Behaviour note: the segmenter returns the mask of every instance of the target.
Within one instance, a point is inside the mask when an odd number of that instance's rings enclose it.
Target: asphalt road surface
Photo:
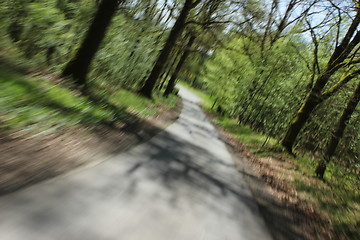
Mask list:
[[[270,235],[248,188],[240,173],[235,170],[232,158],[216,131],[198,105],[199,98],[181,87],[180,93],[183,98],[183,110],[178,120],[151,140],[98,165],[73,172],[8,195],[0,198],[0,240],[51,240],[56,239],[73,240],[112,239],[121,240],[263,240],[271,239]]]

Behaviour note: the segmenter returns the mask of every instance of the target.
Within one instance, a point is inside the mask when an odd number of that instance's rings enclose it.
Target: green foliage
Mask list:
[[[359,182],[357,174],[344,168],[340,168],[336,165],[332,163],[328,166],[326,173],[326,183],[319,181],[315,184],[311,181],[307,181],[304,177],[311,178],[315,177],[313,173],[317,160],[312,158],[309,154],[304,157],[296,157],[294,164],[294,180],[291,184],[298,190],[301,196],[310,201],[316,206],[317,210],[330,217],[336,235],[345,239],[353,239],[358,233],[358,223],[360,220],[360,215],[358,210],[360,199],[360,193]],[[267,137],[245,126],[237,124],[237,121],[223,117],[216,117],[215,121],[227,131],[234,135],[250,149],[259,156],[264,157],[277,157],[288,158],[288,156],[277,148],[275,139],[270,139],[264,147],[263,145]]]
[[[143,117],[147,117],[152,116],[159,113],[159,107],[162,105],[167,108],[171,108],[175,107],[177,101],[177,97],[173,95],[169,96],[168,98],[164,98],[159,96],[155,96],[153,100],[146,98],[141,97],[138,95],[130,91],[122,89],[118,91],[110,96],[109,101],[120,107],[125,107],[127,112]]]
[[[295,159],[284,152],[282,147],[278,145],[277,140],[251,128],[251,127],[240,124],[238,120],[224,116],[213,114],[213,120],[227,131],[235,136],[239,141],[243,143],[256,155],[260,157],[272,157],[284,159],[292,158],[293,180],[290,184],[295,187],[301,196],[312,203],[315,208],[331,220],[331,224],[335,231],[336,237],[340,239],[355,239],[359,232],[359,227],[360,215],[358,210],[360,206],[359,170],[358,159],[356,159],[356,150],[352,150],[354,158],[346,162],[354,167],[340,167],[338,162],[332,162],[327,166],[327,170],[325,174],[325,182],[315,179],[314,170],[319,159],[308,153],[304,153],[303,156],[297,156]],[[322,145],[325,141],[326,137],[317,135],[323,133],[331,134],[325,128],[331,126],[331,120],[337,117],[331,114],[339,114],[338,106],[334,105],[330,105],[318,110],[314,117],[316,118],[308,125],[302,137],[304,140],[311,135],[315,137]],[[342,141],[355,141],[358,145],[358,134],[353,132],[349,132]],[[205,99],[210,97],[203,91],[193,89],[192,91]],[[351,131],[358,126],[350,121],[348,131]],[[341,146],[340,149],[349,151],[353,147],[345,146]],[[359,115],[358,114],[353,117],[352,121],[359,121]],[[352,94],[346,88],[341,94]],[[342,106],[338,99],[332,97],[332,101],[336,102]],[[329,114],[331,111],[329,119],[324,119],[324,114]],[[310,125],[315,129],[308,129]],[[192,89],[188,84],[187,89]],[[340,101],[346,102],[345,98]],[[348,153],[343,155],[347,157]]]
[[[230,35],[229,40],[221,47],[217,49],[206,59],[201,74],[196,80],[202,82],[197,85],[210,94],[215,102],[214,110],[221,108],[228,117],[238,119],[242,124],[277,139],[281,139],[293,117],[304,99],[308,89],[312,73],[313,46],[299,35],[289,35],[279,39],[269,48],[262,50],[261,42],[255,40],[260,37],[253,33],[245,35],[235,33]],[[312,115],[312,119],[308,122],[298,138],[296,148],[300,151],[309,151],[313,153],[321,153],[326,147],[331,133],[334,128],[334,124],[342,112],[356,84],[356,82],[349,84],[337,94],[318,107]],[[354,167],[359,161],[360,140],[358,135],[360,128],[358,121],[359,111],[356,111],[348,125],[344,136],[339,145],[337,157],[343,166]],[[318,65],[320,69],[325,67],[329,54],[329,39],[322,39],[318,51]],[[339,71],[325,87],[325,91],[342,75]]]
[[[202,78],[208,92],[213,94],[215,99],[219,99],[217,103],[223,107],[229,116],[234,117],[239,117],[242,122],[249,124],[261,131],[267,132],[274,136],[281,136],[284,129],[294,113],[292,108],[288,104],[299,104],[303,95],[302,88],[306,85],[305,76],[308,76],[303,63],[298,59],[290,56],[296,56],[297,52],[301,48],[305,48],[301,41],[294,36],[282,39],[266,54],[272,54],[264,59],[260,53],[260,47],[249,38],[234,36],[227,45],[225,49],[221,48],[214,52],[206,63]]]
[[[52,130],[54,131],[62,127],[75,125],[80,123],[94,126],[102,122],[109,121],[112,117],[112,112],[100,106],[92,104],[87,98],[76,96],[76,94],[63,87],[54,84],[43,79],[37,79],[25,77],[17,74],[10,73],[0,68],[1,87],[0,90],[0,96],[1,128],[11,130],[33,131],[38,132]]]
[[[108,107],[106,103],[97,103],[86,97],[81,96],[76,92],[70,90],[44,78],[32,78],[9,72],[1,68],[0,69],[0,129],[8,132],[20,131],[24,134],[28,133],[32,135],[37,134],[46,134],[57,131],[64,128],[70,128],[77,125],[86,126],[90,128],[96,127],[100,124],[116,121],[119,123],[131,120],[132,116],[148,117],[158,113],[160,104],[169,108],[175,106],[176,100],[175,96],[165,100],[159,97],[154,101],[146,99],[125,90],[121,90],[115,93],[108,99],[108,103],[118,107],[116,112],[112,109]],[[116,114],[117,119],[114,118]]]
[[[324,213],[329,215],[331,218],[332,225],[338,237],[342,236],[342,239],[357,239],[355,237],[358,233],[358,226],[360,219],[360,215],[358,210],[360,198],[360,189],[358,183],[358,177],[355,173],[331,163],[327,166],[326,177],[326,182],[317,182],[317,184],[312,184],[303,180],[302,178],[296,178],[292,184],[307,198],[311,201],[317,204],[318,209]],[[299,167],[298,171],[308,173],[305,175],[312,177],[313,168],[316,161],[312,161],[308,158],[298,158],[296,162]]]
[[[9,55],[16,55],[24,63],[29,63],[34,69],[50,69],[61,72],[64,66],[74,55],[91,22],[97,6],[93,0],[70,1],[66,0],[35,1],[25,1],[14,5],[13,1],[7,0],[0,4],[0,27],[0,54]],[[106,88],[118,89],[122,87],[131,90],[137,90],[143,83],[156,58],[164,38],[167,34],[162,23],[153,21],[154,17],[158,18],[153,2],[135,1],[131,8],[120,9],[114,18],[104,41],[93,63],[89,77],[92,84]],[[18,30],[19,39],[14,40],[12,36],[12,29]]]
[[[152,25],[147,22],[129,19],[122,15],[118,15],[113,21],[112,31],[108,33],[102,48],[99,52],[94,62],[94,69],[91,75],[95,82],[105,87],[119,88],[122,87],[133,90],[138,89],[144,78],[147,76],[148,72],[152,67],[157,55],[160,42],[158,42],[161,32],[159,27]],[[106,78],[106,82],[102,80]]]
[[[323,149],[326,147],[327,141],[330,137],[332,133],[329,129],[333,131],[335,127],[334,124],[335,119],[339,119],[350,97],[356,86],[357,82],[351,83],[336,95],[329,99],[314,112],[312,119],[305,127],[299,140],[298,147],[314,152],[318,149]],[[355,111],[347,125],[344,136],[341,140],[336,152],[337,162],[344,166],[351,168],[354,168],[359,161],[360,138],[359,137],[360,127],[358,123],[360,111]]]
[[[255,131],[248,127],[240,124],[234,119],[230,119],[226,117],[217,117],[215,120],[217,124],[218,124],[224,128],[228,132],[233,134],[237,137],[239,141],[246,144],[249,148],[250,149],[254,151],[258,151],[262,150],[263,146],[263,145],[274,144],[275,144],[275,140]]]
[[[337,29],[342,35],[351,15],[342,18],[341,28],[319,28],[322,37],[318,39],[317,60],[314,65],[314,47],[308,37],[298,34],[305,22],[293,23],[277,34],[278,17],[272,19],[263,1],[250,0],[239,3],[235,16],[229,1],[204,1],[190,13],[189,18],[201,24],[188,24],[184,32],[196,35],[196,45],[179,76],[185,87],[197,86],[207,93],[193,90],[204,99],[203,107],[223,115],[217,121],[256,151],[264,147],[265,143],[272,145],[283,136],[290,122],[312,86],[312,82],[326,66],[334,46]],[[133,93],[142,86],[154,64],[168,34],[168,30],[181,5],[171,1],[158,1],[141,0],[127,2],[120,7],[92,64],[89,74],[89,91],[102,99],[97,102],[46,79],[26,77],[6,71],[4,67],[0,68],[0,128],[7,131],[46,132],[80,124],[92,127],[105,122],[123,121],[135,114],[144,117],[156,114],[160,104],[171,108],[176,102],[176,95],[165,99],[155,95],[153,100],[144,99]],[[95,0],[3,0],[0,4],[0,65],[7,61],[14,63],[12,68],[26,72],[51,70],[58,74],[77,51],[98,7]],[[302,154],[308,152],[315,156],[321,155],[326,146],[334,126],[356,85],[355,80],[316,108],[297,140],[296,150]],[[335,161],[326,174],[334,185],[335,178],[341,178],[341,183],[353,187],[357,179],[350,172],[359,172],[360,138],[360,113],[358,108],[353,115],[340,142]],[[298,158],[298,163],[304,171],[312,172],[313,164],[307,159]],[[323,90],[328,90],[339,78],[343,72],[339,72],[333,75]],[[203,24],[207,22],[222,22],[245,21],[241,24]],[[176,41],[173,56],[185,45],[180,41]],[[317,187],[298,184],[312,192]],[[337,215],[326,202],[324,209]],[[169,63],[166,69],[171,74],[172,70]],[[350,227],[356,222],[346,220]],[[335,200],[344,203],[336,195]],[[281,16],[278,11],[272,16]],[[341,212],[338,219],[346,215]],[[339,196],[347,193],[339,192]]]
[[[88,0],[82,0],[76,3],[72,1],[62,1],[61,7],[57,7],[60,1],[53,0],[49,1],[41,0],[36,2],[30,1],[20,3],[14,8],[15,4],[11,1],[5,1],[5,3],[0,5],[0,11],[8,18],[0,19],[0,24],[5,31],[0,32],[0,37],[3,41],[0,46],[0,50],[14,49],[18,49],[23,62],[30,62],[37,68],[44,68],[50,66],[59,70],[64,62],[68,60],[73,53],[83,34],[86,30],[85,25],[86,27],[95,9],[92,1]],[[18,40],[12,37],[14,29],[18,31]],[[9,38],[13,41],[11,44],[3,39]]]
[[[102,100],[98,104],[87,97],[79,96],[74,92],[48,81],[41,80],[10,73],[1,68],[1,125],[3,129],[30,129],[30,131],[37,129],[55,129],[80,124],[95,126],[101,123],[114,121],[115,117],[121,120],[135,114],[145,118],[158,113],[160,104],[166,107],[174,107],[176,102],[175,95],[165,99],[156,95],[152,101],[139,97],[131,92],[139,88],[155,60],[166,33],[161,22],[156,22],[152,20],[158,12],[148,9],[154,9],[154,3],[149,1],[135,1],[131,8],[126,7],[118,11],[102,45],[93,62],[89,77],[90,87],[97,96],[101,96]],[[59,73],[77,50],[91,22],[97,7],[94,0],[81,0],[75,1],[63,0],[15,1],[4,0],[0,5],[0,63],[6,65],[11,62],[12,70],[26,69],[24,72],[52,70]],[[116,113],[103,102],[108,102],[121,111]]]

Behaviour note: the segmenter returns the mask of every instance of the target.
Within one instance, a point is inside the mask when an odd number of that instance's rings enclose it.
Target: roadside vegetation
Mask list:
[[[141,97],[127,90],[122,89],[115,92],[107,99],[103,99],[99,102],[88,96],[82,96],[78,91],[72,90],[60,84],[59,79],[50,79],[55,75],[31,76],[25,76],[18,73],[10,72],[1,68],[0,73],[1,86],[0,91],[0,114],[1,130],[7,132],[19,131],[25,134],[43,135],[55,132],[63,128],[69,128],[77,126],[85,126],[90,129],[102,124],[116,124],[120,125],[133,120],[133,116],[145,118],[158,114],[160,110],[160,106],[167,108],[175,107],[177,97],[173,96],[169,98],[156,98],[153,100]]]
[[[114,20],[110,31],[100,41],[102,45],[95,59],[91,59],[92,67],[87,69],[86,76],[86,90],[70,78],[61,78],[63,70],[81,45],[83,36],[89,34],[85,26],[95,20],[92,16],[101,10],[99,3],[86,0],[77,2],[52,0],[36,2],[28,1],[5,1],[0,4],[0,81],[0,129],[5,132],[38,136],[48,134],[68,128],[84,126],[89,129],[95,128],[100,125],[123,125],[124,123],[136,121],[137,118],[148,118],[168,109],[175,107],[177,97],[173,95],[162,97],[162,92],[157,90],[152,99],[142,97],[136,93],[136,89],[155,59],[157,52],[156,44],[161,44],[163,32],[160,25],[155,24],[147,20],[134,20],[132,16],[147,7],[139,2],[140,9],[132,9],[127,7],[113,16]],[[156,32],[147,39],[142,39],[134,37],[144,29]],[[121,27],[121,31],[115,30]],[[117,3],[112,6],[117,7]]]
[[[98,126],[116,127],[167,111],[176,104],[176,82],[182,81],[185,86],[200,89],[206,109],[217,114],[217,122],[233,133],[257,155],[287,158],[295,177],[289,182],[320,210],[328,214],[337,235],[346,239],[359,239],[360,113],[359,109],[360,93],[360,2],[351,0],[252,0],[236,1],[214,0],[166,0],[162,1],[144,0],[3,0],[0,5],[0,134],[12,137],[22,135],[44,137],[56,132],[60,134],[67,128],[81,127],[94,130]]]
[[[317,179],[313,170],[320,158],[304,151],[299,153],[298,157],[294,157],[283,150],[279,140],[264,134],[240,123],[237,119],[229,118],[218,113],[217,110],[211,107],[214,100],[205,91],[193,88],[189,84],[180,83],[203,99],[203,109],[208,112],[214,123],[218,125],[235,138],[247,149],[244,153],[249,152],[248,158],[253,159],[249,162],[253,168],[260,168],[259,172],[263,181],[268,185],[273,188],[276,197],[281,197],[283,201],[288,202],[294,195],[303,201],[320,214],[322,221],[317,222],[318,226],[312,226],[315,228],[329,227],[328,231],[333,232],[332,239],[357,239],[359,235],[360,209],[360,198],[359,177],[358,173],[350,171],[334,163],[329,164],[324,181]],[[289,196],[276,195],[277,191]],[[296,190],[296,195],[292,190]]]
[[[163,88],[156,87],[150,97],[145,97],[138,92],[155,61],[168,33],[165,16],[169,22],[173,16],[167,16],[168,9],[163,6],[163,11],[147,11],[155,6],[147,1],[128,2],[115,0],[97,1],[89,0],[69,1],[65,0],[37,1],[6,1],[0,2],[0,177],[0,195],[71,170],[77,167],[103,160],[114,152],[126,149],[142,140],[147,139],[173,120],[178,113],[178,97],[174,94],[163,95],[167,84],[163,84]],[[180,7],[174,5],[168,7],[175,8]],[[182,46],[176,49],[181,52]],[[152,21],[155,16],[158,20]]]

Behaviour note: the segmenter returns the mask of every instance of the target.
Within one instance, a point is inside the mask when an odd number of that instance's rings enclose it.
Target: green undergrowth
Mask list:
[[[224,117],[215,117],[214,121],[221,126],[228,132],[234,135],[243,143],[256,155],[260,157],[274,157],[280,159],[290,159],[293,165],[292,170],[294,181],[289,183],[296,188],[300,195],[308,201],[323,214],[330,219],[331,223],[336,235],[337,239],[359,239],[360,229],[360,195],[359,176],[340,166],[330,163],[327,169],[324,182],[315,178],[314,170],[319,159],[317,159],[307,154],[294,158],[283,152],[280,146],[276,145],[276,139],[269,139],[265,145],[267,137],[245,126],[240,125],[234,120],[228,119]]]
[[[319,159],[307,153],[301,154],[294,158],[283,151],[282,147],[278,145],[276,140],[268,137],[246,126],[239,124],[236,120],[221,116],[216,115],[216,113],[212,113],[213,121],[221,126],[228,132],[234,135],[239,141],[243,143],[256,155],[260,157],[274,157],[278,159],[288,159],[292,164],[292,173],[294,181],[289,183],[295,187],[300,195],[308,201],[323,215],[329,218],[337,239],[360,239],[360,194],[359,175],[333,162],[329,165],[325,174],[325,182],[315,178],[314,170]],[[202,97],[207,94],[202,93],[197,96]],[[199,90],[192,90],[197,94]],[[209,99],[208,95],[205,99]]]
[[[126,107],[128,112],[133,113],[142,117],[149,117],[154,115],[159,112],[159,105],[162,105],[167,108],[172,108],[176,106],[177,96],[170,94],[168,98],[164,98],[156,95],[151,99],[141,97],[129,91],[125,90],[119,90],[118,92],[112,95],[108,100],[118,106]]]
[[[249,149],[250,149],[254,151],[260,151],[270,144],[273,145],[276,143],[276,139],[270,138],[257,132],[246,126],[238,124],[236,120],[221,116],[219,116],[215,118],[215,122],[224,128],[228,132],[233,134],[236,135],[240,142],[245,143]]]
[[[304,180],[300,178],[296,178],[293,183],[292,183],[301,194],[315,204],[318,209],[331,218],[331,223],[338,238],[339,239],[359,239],[360,235],[360,194],[359,177],[356,173],[332,163],[327,166],[327,169],[325,175],[325,181],[316,180],[316,184]],[[308,156],[303,157],[298,157],[294,160],[299,167],[299,171],[306,177],[311,178],[315,178],[314,170],[318,160]]]
[[[51,133],[60,129],[77,126],[95,127],[100,124],[109,123],[120,123],[130,121],[135,117],[145,118],[158,113],[159,109],[159,105],[169,108],[173,107],[176,102],[176,97],[172,96],[167,99],[156,97],[152,100],[146,99],[126,90],[121,90],[113,94],[104,101],[98,102],[89,97],[82,96],[77,91],[71,90],[51,80],[47,77],[30,77],[17,73],[11,72],[0,66],[0,131],[13,132],[31,133],[31,136]]]

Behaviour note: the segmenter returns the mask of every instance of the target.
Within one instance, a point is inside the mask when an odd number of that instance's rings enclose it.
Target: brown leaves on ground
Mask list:
[[[257,156],[249,150],[245,144],[239,142],[232,134],[228,133],[218,125],[217,127],[219,132],[225,142],[235,155],[234,159],[239,170],[244,176],[247,181],[256,201],[272,235],[277,240],[297,239],[301,240],[310,239],[322,239],[320,240],[332,239],[333,233],[329,220],[315,211],[310,201],[305,200],[290,183],[296,178],[303,178],[307,182],[314,182],[317,180],[305,176],[297,171],[297,166],[293,163],[291,159],[281,156],[261,157]]]

